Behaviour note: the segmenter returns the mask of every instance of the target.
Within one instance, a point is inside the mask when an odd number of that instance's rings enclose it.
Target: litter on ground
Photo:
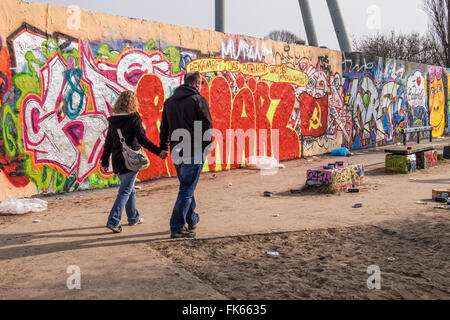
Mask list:
[[[277,252],[267,252],[267,255],[272,256],[278,257],[279,255],[279,253]]]
[[[42,200],[38,199],[29,198],[15,198],[10,196],[6,199],[0,203],[0,214],[21,215],[31,212],[41,212],[47,210],[48,205],[47,201]]]

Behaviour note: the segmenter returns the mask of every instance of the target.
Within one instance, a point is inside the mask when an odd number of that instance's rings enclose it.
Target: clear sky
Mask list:
[[[171,24],[211,30],[215,29],[214,14],[215,0],[26,0],[27,2],[48,3],[64,6],[76,5],[84,10],[100,12]],[[373,33],[386,33],[393,29],[404,32],[416,31],[425,34],[427,29],[428,19],[422,8],[423,0],[339,0],[340,5],[349,36],[353,37]],[[290,31],[306,39],[298,0],[225,0],[225,32],[263,38],[271,31],[283,29]],[[313,17],[319,44],[338,51],[339,47],[326,2],[326,0],[310,0]]]

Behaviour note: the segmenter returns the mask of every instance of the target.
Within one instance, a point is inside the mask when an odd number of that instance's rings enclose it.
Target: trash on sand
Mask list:
[[[233,184],[230,182],[228,185],[228,187],[232,187]]]
[[[357,188],[349,188],[348,191],[350,193],[359,193],[359,189]]]
[[[213,179],[216,179],[217,177],[216,173],[215,175],[214,173],[212,176]]]
[[[273,214],[273,217],[280,217],[280,215],[278,214]]]
[[[423,205],[427,205],[428,203],[429,202],[422,201],[418,201],[415,203]]]
[[[137,190],[141,190],[143,188],[140,186],[135,186],[136,191]]]
[[[447,198],[437,197],[435,200],[436,202],[445,203],[447,202]]]
[[[344,157],[349,155],[351,154],[349,150],[346,148],[338,148],[340,149],[335,149],[332,151],[332,155],[335,156],[344,156]]]
[[[436,206],[435,209],[439,209],[450,210],[450,205],[445,205],[447,206],[443,205],[441,206]]]
[[[41,212],[47,210],[48,205],[47,201],[42,200],[38,199],[29,198],[14,198],[10,196],[0,203],[0,214],[15,214],[20,215],[25,214],[31,212]]]
[[[247,166],[250,168],[254,168],[262,170],[271,170],[279,168],[285,168],[285,166],[279,163],[275,158],[263,156],[253,156],[255,157],[251,157],[248,159]]]
[[[450,189],[433,189],[432,192],[432,199],[435,200],[437,199],[435,198],[445,198],[444,195],[447,194],[447,197],[450,192]]]
[[[363,205],[360,203],[353,205],[353,208],[362,208]]]
[[[279,253],[277,252],[267,252],[267,255],[278,257],[279,255]]]
[[[40,223],[42,221],[38,220],[34,220],[33,223]]]
[[[390,258],[386,259],[390,262],[392,262],[396,261],[396,258],[392,257],[388,257]]]
[[[273,197],[273,194],[271,192],[265,191],[264,193],[264,197]]]
[[[302,193],[302,189],[292,189],[289,191],[293,194],[297,194]]]

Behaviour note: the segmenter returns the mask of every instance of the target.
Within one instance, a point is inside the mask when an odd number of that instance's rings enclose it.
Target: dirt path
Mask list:
[[[209,240],[216,243],[216,251],[207,253],[213,245],[199,246],[202,242],[167,241],[169,236],[168,222],[177,193],[178,182],[174,179],[164,179],[139,185],[137,206],[146,221],[143,225],[128,227],[123,217],[124,233],[117,235],[110,233],[104,226],[117,191],[113,189],[44,198],[49,202],[49,210],[41,214],[30,214],[18,217],[0,217],[0,299],[200,299],[255,298],[234,287],[219,288],[221,282],[209,279],[203,266],[207,265],[201,256],[209,253],[212,262],[218,257],[223,260],[242,251],[243,241],[223,239],[224,243],[235,243],[224,253],[213,255],[224,244],[217,240]],[[199,213],[202,219],[197,231],[198,239],[205,239],[244,235],[253,235],[250,252],[259,240],[255,234],[336,228],[341,231],[334,235],[331,244],[338,247],[342,242],[344,256],[354,252],[351,248],[362,241],[376,244],[378,252],[386,245],[393,242],[380,231],[405,227],[406,233],[427,221],[432,223],[427,230],[431,236],[449,238],[447,213],[433,208],[433,204],[419,205],[417,201],[430,199],[432,188],[448,187],[450,183],[450,161],[443,161],[438,166],[407,175],[384,175],[384,154],[382,150],[372,150],[345,159],[354,164],[359,163],[366,165],[367,182],[358,194],[324,195],[291,195],[288,190],[304,186],[307,168],[341,160],[334,157],[324,157],[286,162],[286,167],[273,176],[263,176],[253,169],[202,175],[196,194]],[[424,260],[416,261],[419,271],[427,268],[440,280],[438,272],[448,274],[448,264],[436,264],[429,268],[430,255],[441,260],[443,252],[448,253],[448,242],[439,242],[440,248],[426,245],[418,251]],[[331,250],[322,233],[315,238],[308,233],[285,239],[285,249],[296,253],[297,257],[305,255],[305,251],[295,251],[297,242],[303,248],[316,238],[318,251]],[[67,266],[76,265],[81,269],[81,290],[69,291],[66,286]],[[294,290],[292,295],[285,296],[267,292],[267,298],[300,298],[328,297],[325,293],[311,290],[300,293]],[[436,285],[436,291],[418,292],[417,297],[448,297],[443,289]],[[405,241],[395,253],[407,259],[415,242]],[[241,286],[251,287],[261,283],[249,276],[246,286],[230,267],[226,274],[241,281]],[[357,253],[367,258],[360,260],[359,270],[372,259],[368,254],[369,248],[363,247]],[[337,296],[351,298],[356,295],[352,290],[343,291]],[[262,197],[264,190],[277,194],[271,198]],[[363,203],[363,209],[352,209],[354,203]],[[281,235],[273,235],[268,241],[279,241]],[[180,268],[165,256],[187,268]],[[282,251],[283,240],[275,247]],[[198,260],[191,258],[194,253],[198,254]],[[355,279],[355,275],[349,272],[348,277]],[[285,277],[283,282],[290,282],[289,277]],[[383,299],[389,295],[374,296]],[[310,274],[314,277],[314,273],[309,265]],[[302,261],[307,264],[308,258],[304,257]],[[362,277],[368,278],[364,269]],[[37,218],[41,223],[32,223]]]

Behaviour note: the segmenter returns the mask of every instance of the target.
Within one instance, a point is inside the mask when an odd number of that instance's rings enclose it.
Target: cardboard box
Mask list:
[[[450,189],[433,189],[432,192],[432,199],[435,200],[437,199],[435,198],[440,198],[442,197],[442,193],[448,193],[450,196]]]

